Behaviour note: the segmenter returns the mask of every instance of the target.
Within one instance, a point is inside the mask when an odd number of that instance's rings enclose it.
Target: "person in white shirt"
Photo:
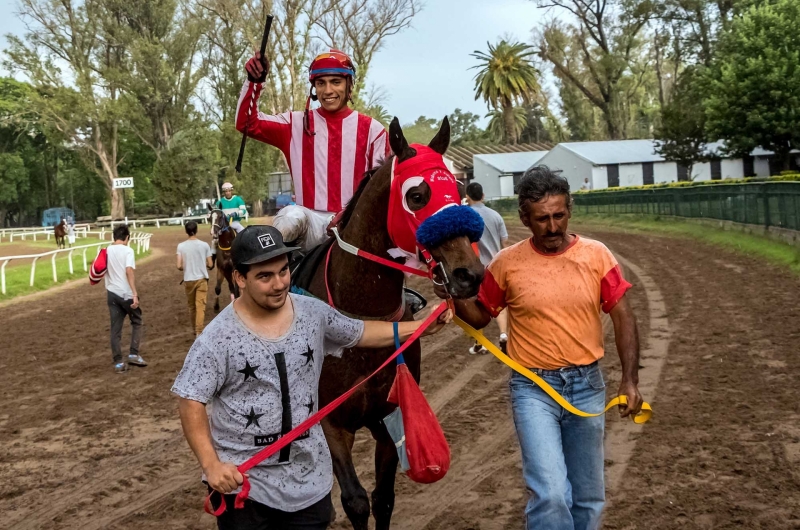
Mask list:
[[[473,181],[466,187],[466,202],[484,219],[484,232],[478,244],[482,265],[487,266],[502,249],[509,246],[507,229],[501,215],[485,205],[482,184]],[[505,354],[508,340],[508,320],[507,313],[504,309],[498,316],[497,320],[500,331],[499,343],[501,349]],[[470,354],[488,353],[488,351],[477,341],[469,350]]]
[[[196,237],[198,227],[196,222],[192,221],[185,224],[185,230],[188,236],[187,240],[179,244],[177,248],[177,269],[183,272],[183,281],[191,319],[191,324],[195,332],[195,336],[199,336],[204,327],[208,288],[208,272],[213,266],[212,252],[209,244]]]
[[[113,232],[114,242],[107,249],[107,272],[105,276],[105,285],[107,292],[107,301],[111,317],[110,340],[115,372],[120,373],[127,372],[129,364],[143,367],[148,365],[139,354],[139,350],[143,329],[143,319],[135,283],[135,258],[134,251],[128,245],[130,238],[130,233],[127,225],[121,225],[114,228]],[[131,343],[129,355],[124,359],[121,349],[121,335],[125,316],[128,316],[132,327]]]
[[[586,177],[583,184],[581,185],[580,190],[583,191],[591,191],[592,187],[590,181],[588,177]]]

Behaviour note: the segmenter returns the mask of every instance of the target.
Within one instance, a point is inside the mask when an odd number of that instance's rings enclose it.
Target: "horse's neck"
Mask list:
[[[334,246],[328,270],[328,283],[338,309],[364,317],[383,317],[393,314],[402,303],[404,278],[403,273],[363,258],[351,255]],[[361,197],[351,218],[341,235],[344,241],[365,251],[381,257],[389,258],[387,252],[392,246],[387,227],[387,215],[389,200],[389,185],[385,182],[375,182],[370,184]]]

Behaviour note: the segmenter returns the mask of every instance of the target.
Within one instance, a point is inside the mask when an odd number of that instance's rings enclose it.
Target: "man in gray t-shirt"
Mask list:
[[[484,232],[478,243],[481,261],[485,267],[494,259],[495,255],[508,246],[508,233],[503,219],[501,215],[484,204],[484,193],[480,183],[472,182],[466,187],[467,203],[484,219]],[[498,315],[497,320],[500,331],[499,344],[501,349],[505,354],[508,337],[508,325],[507,314],[505,310]],[[470,354],[488,353],[477,341],[469,350]]]
[[[179,408],[185,436],[203,468],[204,479],[212,489],[226,495],[227,511],[217,519],[219,529],[294,528],[326,528],[331,518],[330,492],[333,482],[332,461],[321,426],[317,424],[286,447],[248,472],[251,489],[248,502],[243,509],[234,509],[234,493],[244,481],[236,467],[307,419],[319,409],[318,385],[325,355],[340,356],[345,348],[378,348],[394,344],[393,324],[386,322],[365,322],[346,317],[317,299],[289,294],[290,280],[287,255],[296,248],[284,246],[280,232],[272,226],[251,225],[237,235],[231,250],[235,267],[234,276],[242,295],[218,315],[195,341],[171,391],[181,398]],[[421,325],[420,321],[399,323],[400,339],[405,340]],[[448,311],[425,334],[438,332],[451,317]]]
[[[177,246],[177,269],[183,271],[183,281],[193,329],[196,336],[202,332],[205,324],[205,311],[207,302],[208,284],[208,271],[213,267],[212,254],[209,245],[196,237],[198,227],[196,222],[190,221],[184,226],[188,239]]]

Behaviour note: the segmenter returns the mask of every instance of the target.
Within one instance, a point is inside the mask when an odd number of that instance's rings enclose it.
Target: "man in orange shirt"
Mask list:
[[[632,417],[641,409],[642,399],[638,389],[639,342],[636,322],[625,293],[631,286],[623,277],[615,258],[603,244],[568,232],[572,203],[568,181],[543,165],[529,170],[519,183],[519,212],[522,223],[532,231],[532,237],[501,251],[488,266],[477,300],[455,300],[457,315],[476,328],[483,328],[504,309],[508,310],[510,327],[507,352],[510,357],[538,374],[577,408],[594,413],[603,411],[605,399],[605,385],[598,361],[604,354],[601,310],[611,315],[623,374],[619,394],[627,396],[628,404],[619,408],[622,417]],[[513,415],[522,452],[524,480],[532,494],[526,507],[526,529],[589,530],[598,528],[605,498],[603,441],[604,417],[583,418],[567,412],[524,375],[513,373],[510,384]]]

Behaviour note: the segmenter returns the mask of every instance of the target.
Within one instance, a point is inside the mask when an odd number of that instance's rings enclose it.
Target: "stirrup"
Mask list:
[[[429,301],[419,293],[409,288],[404,287],[404,300],[406,307],[410,308],[412,316],[423,310],[427,305]]]

